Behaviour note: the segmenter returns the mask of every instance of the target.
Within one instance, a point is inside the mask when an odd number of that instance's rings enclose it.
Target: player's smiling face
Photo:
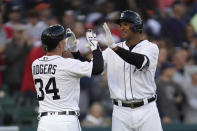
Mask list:
[[[131,23],[129,22],[124,21],[120,23],[120,29],[121,37],[124,39],[130,39],[130,38],[133,34],[132,30],[130,29],[131,25]]]

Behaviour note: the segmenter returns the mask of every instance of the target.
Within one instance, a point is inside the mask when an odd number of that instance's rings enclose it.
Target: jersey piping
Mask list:
[[[61,57],[57,57],[49,60],[43,60],[37,59],[40,61],[50,61],[54,60],[58,58],[62,58]]]
[[[125,99],[128,100],[126,96],[126,87],[125,74],[125,60],[124,63],[124,81],[125,93]],[[123,47],[123,42],[122,44],[122,49]]]
[[[131,81],[131,64],[130,66],[130,75],[129,73],[130,77],[130,85],[131,91],[132,99],[134,99],[133,94],[132,90],[133,92],[132,88]]]

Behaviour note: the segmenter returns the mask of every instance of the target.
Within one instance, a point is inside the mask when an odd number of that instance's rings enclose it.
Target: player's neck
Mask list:
[[[52,52],[47,52],[46,55],[49,56],[57,55],[62,56],[62,53],[58,51],[50,51]]]
[[[126,44],[128,47],[133,46],[139,43],[141,40],[139,37],[134,37],[134,38],[127,40],[126,39]]]

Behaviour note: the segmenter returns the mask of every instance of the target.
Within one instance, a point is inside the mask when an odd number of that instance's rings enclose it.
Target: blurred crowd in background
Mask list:
[[[157,69],[155,79],[157,86],[157,92],[158,96],[157,103],[162,122],[165,123],[178,123],[197,124],[197,0],[0,0],[0,125],[13,125],[17,123],[21,117],[17,109],[28,107],[36,112],[38,105],[36,98],[35,88],[31,74],[31,64],[35,59],[44,55],[41,45],[40,37],[43,30],[47,27],[54,24],[61,24],[66,28],[71,28],[79,40],[78,48],[83,55],[89,57],[90,53],[90,49],[86,46],[87,42],[85,36],[87,29],[92,28],[97,33],[98,39],[103,50],[107,47],[102,38],[104,32],[102,28],[103,23],[107,22],[110,28],[115,41],[117,42],[122,41],[119,30],[119,26],[112,22],[119,18],[121,11],[129,9],[138,12],[142,16],[144,23],[143,39],[147,39],[157,44],[160,50]],[[81,114],[79,118],[83,127],[102,126],[111,126],[111,117],[113,105],[109,95],[109,91],[107,83],[106,74],[101,75],[90,78],[85,77],[81,79],[81,87],[80,104]],[[72,57],[69,51],[65,51],[64,57]],[[31,111],[29,111],[32,117]]]

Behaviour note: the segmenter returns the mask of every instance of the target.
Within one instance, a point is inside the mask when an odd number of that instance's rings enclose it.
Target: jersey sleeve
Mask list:
[[[93,65],[93,64],[92,60],[91,62],[84,61],[86,62],[82,62],[78,60],[73,59],[69,59],[69,65],[65,65],[67,69],[65,70],[69,72],[66,72],[75,77],[79,77],[80,78],[84,76],[91,77]]]
[[[109,49],[107,49],[109,48],[105,49],[102,53],[104,61],[104,72],[106,72],[107,68],[107,63],[108,59]]]
[[[157,66],[157,62],[158,58],[159,50],[156,44],[150,43],[146,44],[147,45],[140,47],[142,48],[138,53],[142,54],[146,57],[146,61],[150,62],[149,63],[149,66],[150,68],[153,67],[155,68]]]

